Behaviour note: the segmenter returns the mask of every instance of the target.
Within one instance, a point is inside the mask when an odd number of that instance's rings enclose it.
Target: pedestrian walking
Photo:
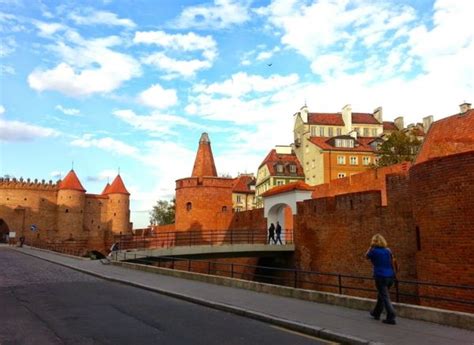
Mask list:
[[[394,259],[391,251],[387,246],[387,242],[383,236],[379,234],[377,234],[372,237],[371,244],[366,253],[366,257],[371,260],[373,267],[373,275],[377,292],[377,302],[370,314],[375,320],[379,320],[384,308],[386,312],[386,319],[382,320],[384,324],[396,325],[396,314],[390,299],[389,289],[393,285],[395,278],[395,274]]]
[[[119,244],[120,243],[117,242],[113,243],[110,249],[110,254],[109,252],[108,256],[110,259],[116,251],[117,252],[119,249]]]
[[[277,220],[276,231],[276,237],[275,244],[277,244],[278,240],[282,246],[282,243],[283,245],[281,238],[281,234],[282,230],[281,226]]]
[[[19,239],[20,242],[19,247],[23,247],[23,246],[25,242],[25,236],[22,235]]]
[[[271,244],[272,240],[274,244],[276,244],[275,237],[275,226],[272,222],[268,230],[268,244]]]

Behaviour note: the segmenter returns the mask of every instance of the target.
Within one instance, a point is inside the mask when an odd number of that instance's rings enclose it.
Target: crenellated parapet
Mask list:
[[[21,176],[19,179],[15,178],[7,178],[9,177],[3,178],[3,176],[0,180],[0,189],[23,189],[43,191],[57,191],[60,181],[54,182],[54,184],[52,180],[47,181],[43,179],[40,181],[37,179],[32,180],[29,178],[25,179]]]

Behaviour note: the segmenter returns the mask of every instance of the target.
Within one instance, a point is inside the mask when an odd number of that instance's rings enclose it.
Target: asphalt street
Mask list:
[[[275,327],[264,323],[168,297],[145,290],[103,280],[57,265],[13,251],[5,247],[0,247],[0,345],[27,344],[37,345],[48,344],[125,344],[129,345],[150,344],[246,344],[272,345],[281,344],[328,344],[323,340],[314,338]]]

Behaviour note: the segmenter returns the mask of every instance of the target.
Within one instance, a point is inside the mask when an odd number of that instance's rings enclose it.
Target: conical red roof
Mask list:
[[[61,190],[76,190],[84,192],[86,191],[79,180],[75,172],[71,168],[71,170],[60,183],[59,188]]]
[[[209,138],[207,133],[203,133],[200,138],[198,152],[197,152],[192,174],[192,177],[213,176],[217,177],[217,173],[214,161]]]
[[[114,194],[112,193],[125,194],[130,195],[130,194],[127,190],[120,175],[117,175],[117,176],[112,183],[107,189],[106,194]]]
[[[111,184],[107,183],[104,189],[101,194],[103,195],[107,194],[109,187],[110,189],[110,185]]]

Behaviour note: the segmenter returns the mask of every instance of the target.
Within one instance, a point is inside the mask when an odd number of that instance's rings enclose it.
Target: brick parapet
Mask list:
[[[50,179],[47,183],[44,179],[40,181],[36,180],[38,179],[32,180],[28,179],[24,180],[23,178],[18,179],[14,178],[10,179],[11,178],[0,178],[0,189],[17,189],[38,190],[42,190],[40,191],[46,190],[51,191],[49,190],[57,191],[58,189],[59,182],[54,183]]]

